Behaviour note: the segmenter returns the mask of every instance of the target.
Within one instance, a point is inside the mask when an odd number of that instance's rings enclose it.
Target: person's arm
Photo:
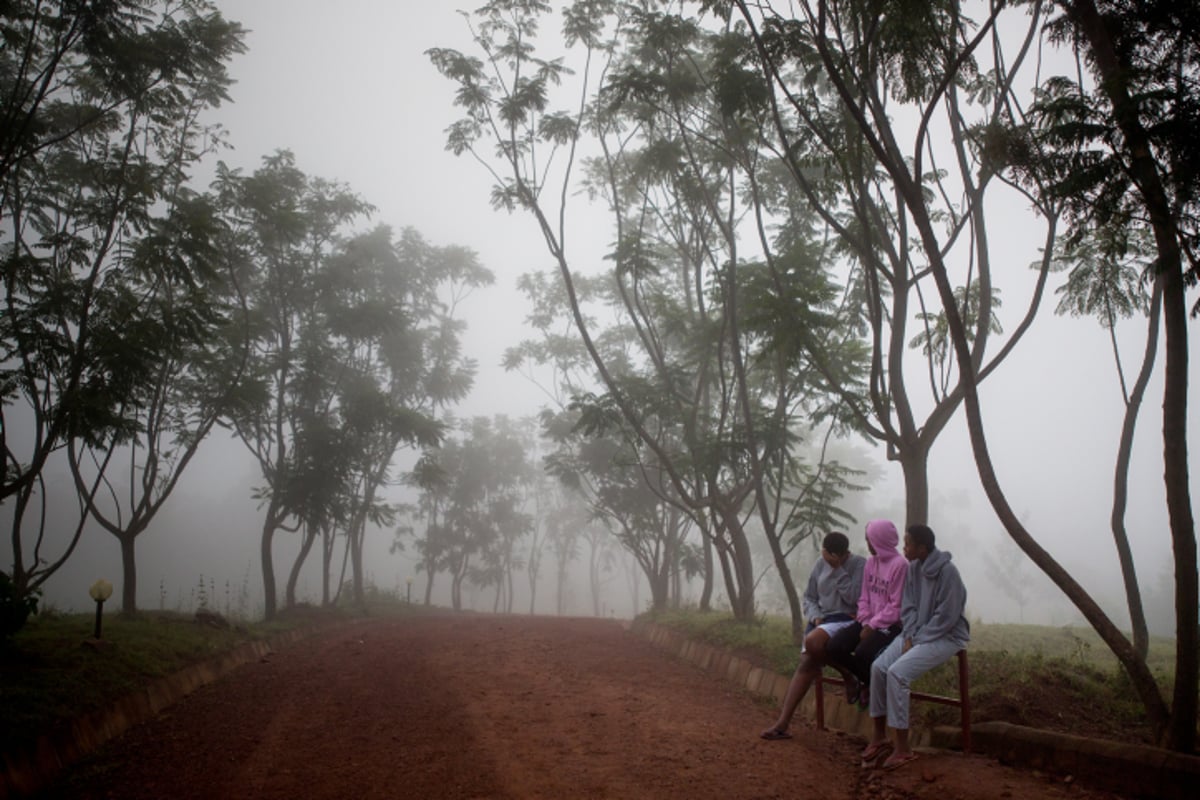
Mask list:
[[[883,630],[901,620],[902,604],[905,593],[908,563],[902,560],[902,566],[894,572],[888,585],[886,599],[882,607],[878,608],[872,619],[868,623],[864,623],[877,630]]]
[[[854,608],[862,593],[863,575],[865,560],[860,558],[848,558],[841,568],[838,580],[837,595],[839,605],[846,608]]]
[[[819,574],[825,564],[822,558],[814,566],[810,574],[802,600],[802,612],[806,621],[811,622],[820,617],[818,585],[819,581]]]
[[[957,569],[952,563],[944,565],[934,590],[933,606],[930,618],[921,628],[913,643],[922,643],[935,641],[947,636],[954,630],[965,611],[966,588]]]
[[[864,575],[861,584],[857,606],[856,616],[856,620],[862,624],[866,624],[871,617],[870,591],[869,590],[871,578],[878,565],[877,560],[873,558],[867,560],[864,570]]]
[[[900,620],[902,627],[902,635],[904,639],[904,649],[906,652],[913,642],[913,638],[920,627],[918,621],[918,578],[909,579],[906,570]],[[913,570],[911,561],[908,565],[907,570]]]

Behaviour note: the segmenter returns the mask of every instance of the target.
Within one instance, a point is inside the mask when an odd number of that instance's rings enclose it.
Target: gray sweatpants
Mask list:
[[[943,639],[928,643],[915,644],[906,652],[902,652],[905,636],[901,634],[884,649],[873,662],[871,671],[869,711],[871,718],[885,717],[893,729],[909,729],[910,685],[916,678],[950,659],[962,648],[961,644],[948,639]]]

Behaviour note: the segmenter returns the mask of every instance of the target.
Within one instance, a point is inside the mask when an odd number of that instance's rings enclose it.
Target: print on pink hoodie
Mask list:
[[[897,548],[899,537],[896,527],[889,520],[873,520],[866,525],[866,538],[873,554],[867,561],[864,571],[856,618],[863,626],[878,630],[884,630],[900,621],[900,611],[908,562]]]

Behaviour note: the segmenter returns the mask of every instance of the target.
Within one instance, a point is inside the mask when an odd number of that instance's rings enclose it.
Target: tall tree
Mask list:
[[[203,154],[215,131],[197,122],[200,114],[227,99],[226,61],[242,49],[243,30],[203,0],[181,4],[140,0],[98,3],[50,3],[20,0],[6,4],[0,27],[0,181],[0,257],[4,266],[5,309],[0,318],[2,409],[0,440],[5,454],[0,501],[10,503],[12,559],[9,575],[17,597],[28,597],[69,558],[79,540],[113,448],[146,433],[149,420],[134,413],[148,402],[146,393],[179,333],[183,318],[169,319],[159,299],[205,281],[190,272],[211,256],[208,242],[190,236],[182,217],[200,208],[181,193],[190,169]],[[43,474],[49,458],[70,443],[102,451],[81,490],[80,513],[64,543],[47,536]],[[179,236],[172,244],[183,260],[149,265],[134,259],[162,235]],[[168,283],[148,281],[148,269]]]
[[[1065,588],[1127,669],[1153,723],[1169,747],[1186,752],[1195,751],[1200,651],[1200,591],[1198,587],[1196,541],[1187,467],[1188,346],[1186,288],[1200,277],[1200,259],[1197,255],[1200,148],[1193,133],[1200,120],[1200,90],[1195,77],[1200,64],[1200,21],[1191,5],[1160,2],[1096,2],[1092,0],[1062,0],[1053,4],[1060,12],[1048,28],[1051,41],[1065,44],[1082,57],[1094,85],[1085,85],[1079,73],[1061,77],[1043,106],[1040,121],[1050,134],[1052,148],[1031,154],[1024,151],[1021,138],[1004,155],[1026,175],[1050,174],[1052,180],[1045,192],[1066,198],[1077,238],[1116,228],[1148,231],[1154,256],[1152,270],[1164,334],[1163,459],[1166,500],[1174,561],[1176,624],[1176,654],[1173,697],[1166,703],[1136,641],[1131,642],[1096,610],[1083,606],[1073,585]],[[1011,534],[1044,570],[1044,558],[1007,506],[991,467],[981,426],[976,420],[971,427],[977,462],[991,500]]]
[[[775,542],[794,521],[786,478],[795,462],[791,451],[803,428],[792,422],[820,411],[819,388],[795,356],[776,346],[767,324],[771,304],[801,327],[833,328],[824,307],[834,295],[815,260],[799,258],[799,245],[775,263],[758,266],[741,255],[742,237],[757,245],[761,196],[749,203],[759,162],[744,140],[758,108],[726,102],[729,87],[708,78],[708,65],[721,54],[721,41],[693,23],[652,10],[662,4],[577,3],[565,10],[564,41],[581,44],[585,63],[604,58],[604,77],[594,95],[585,76],[576,114],[547,112],[551,87],[565,71],[561,62],[536,57],[533,43],[546,3],[492,3],[477,11],[476,41],[484,62],[450,50],[429,51],[435,65],[462,87],[457,98],[467,117],[451,128],[449,148],[487,160],[476,147],[483,136],[498,144],[496,204],[533,213],[559,266],[566,302],[601,393],[593,397],[589,426],[622,425],[639,441],[677,501],[712,532],[734,616],[748,621],[754,614],[754,574],[745,524],[747,507]],[[588,161],[588,185],[608,205],[614,225],[613,269],[599,290],[624,327],[604,328],[587,318],[589,280],[579,275],[580,261],[567,255],[566,201],[576,149],[585,142],[602,154]],[[568,166],[551,177],[539,152],[565,147]],[[793,596],[797,627],[800,604],[783,558],[775,563]],[[562,182],[558,201],[544,190],[550,180]]]
[[[118,433],[95,442],[70,440],[67,444],[68,459],[78,492],[87,497],[91,518],[120,541],[122,570],[121,610],[129,615],[137,611],[137,569],[135,546],[177,487],[188,465],[238,390],[246,359],[246,330],[243,300],[238,293],[236,255],[219,223],[211,198],[191,197],[182,189],[166,219],[154,221],[148,234],[132,246],[123,278],[127,300],[144,308],[142,322],[131,319],[122,329],[123,338],[145,340],[151,367],[121,410],[134,432],[126,439]],[[113,464],[122,465],[116,477]]]
[[[970,340],[972,370],[982,379],[998,367],[1025,334],[1041,304],[1060,212],[1053,202],[1013,185],[1037,209],[1044,255],[1021,322],[996,354],[988,357],[988,346],[996,332],[995,248],[984,207],[1000,182],[981,156],[987,132],[1018,114],[1010,88],[1025,77],[1027,53],[1041,22],[1036,14],[1026,21],[1016,47],[1001,41],[996,19],[1008,9],[1003,3],[980,9],[982,20],[970,20],[962,3],[943,0],[917,10],[905,4],[847,0],[795,3],[785,8],[739,1],[701,3],[737,24],[733,35],[745,37],[739,62],[757,64],[770,88],[771,120],[767,143],[812,211],[820,216],[846,264],[845,291],[860,307],[860,322],[866,329],[870,368],[865,394],[824,362],[802,331],[795,344],[811,354],[862,430],[884,445],[903,471],[908,522],[929,520],[928,464],[932,447],[962,403],[965,389],[928,298],[934,291],[933,268],[949,273]],[[910,345],[926,358],[923,381],[914,382]]]
[[[250,355],[242,393],[228,413],[227,423],[258,464],[265,483],[255,491],[265,507],[259,539],[265,615],[273,618],[278,602],[272,551],[273,535],[282,528],[296,530],[302,522],[292,501],[298,458],[295,445],[305,414],[334,404],[339,370],[327,340],[329,331],[318,300],[322,275],[351,223],[366,214],[370,206],[343,186],[307,176],[296,167],[291,153],[279,152],[264,159],[262,167],[249,177],[220,165],[215,185],[226,213],[226,219],[248,260],[248,275],[245,283],[251,318]]]
[[[956,368],[955,408],[961,400],[983,488],[1009,534],[1084,614],[1125,667],[1154,724],[1165,731],[1170,724],[1173,746],[1191,750],[1194,740],[1196,685],[1196,572],[1194,532],[1186,487],[1185,437],[1186,341],[1182,258],[1193,188],[1184,188],[1174,202],[1157,164],[1166,163],[1187,175],[1194,150],[1179,135],[1156,162],[1147,121],[1171,108],[1191,120],[1195,103],[1162,104],[1163,93],[1150,92],[1134,100],[1130,87],[1156,74],[1139,68],[1144,63],[1170,64],[1156,79],[1190,75],[1178,67],[1194,54],[1194,27],[1178,16],[1159,40],[1152,35],[1162,15],[1151,15],[1151,30],[1135,27],[1132,6],[1111,4],[1129,13],[1127,32],[1139,31],[1114,48],[1112,20],[1103,23],[1092,2],[1061,3],[1097,66],[1102,95],[1111,105],[1117,138],[1088,125],[1075,129],[1075,141],[1095,138],[1120,155],[1115,161],[1084,154],[1082,182],[1120,191],[1089,192],[1076,180],[1073,198],[1067,198],[1043,174],[1026,173],[1030,198],[1052,224],[1065,205],[1076,215],[1078,206],[1132,208],[1122,198],[1135,197],[1153,233],[1163,276],[1163,306],[1168,358],[1164,411],[1164,458],[1177,576],[1177,601],[1183,621],[1179,630],[1175,703],[1184,713],[1170,716],[1144,659],[1084,588],[1041,544],[1013,513],[995,474],[984,433],[977,387],[997,361],[983,362],[981,345],[992,323],[987,301],[994,295],[985,274],[985,228],[973,226],[971,240],[981,281],[976,305],[972,290],[960,291],[950,257],[959,222],[982,217],[974,189],[997,177],[1013,155],[1006,129],[1022,124],[1023,105],[1011,89],[1013,71],[1041,30],[1046,4],[1031,3],[1027,37],[1015,45],[996,38],[998,16],[1011,8],[1000,3],[989,7],[981,25],[968,26],[958,3],[936,3],[927,14],[911,14],[906,6],[853,2],[797,3],[795,19],[738,1],[732,7],[753,29],[758,56],[784,93],[789,82],[778,65],[794,61],[808,65],[818,80],[795,85],[831,86],[835,109],[893,188],[898,218],[906,223],[901,241],[912,241],[925,266],[911,273],[932,280],[942,307],[929,321],[944,325],[944,340]],[[949,142],[958,143],[958,159],[974,171],[960,170],[960,182],[971,204],[967,213],[938,217],[929,212],[942,182],[930,183],[923,166],[933,156],[931,124],[939,110],[949,109]],[[957,110],[960,91],[985,89],[999,112],[968,126]],[[896,111],[887,101],[918,104],[921,111],[914,119],[917,147],[907,151],[899,147],[892,122]],[[980,84],[975,58],[988,36],[998,67]],[[1169,97],[1194,95],[1189,77],[1166,93]],[[1055,251],[1050,235],[1040,264],[1043,276]],[[1173,119],[1159,133],[1186,128]],[[1176,313],[1176,333],[1172,338],[1168,307]],[[950,239],[942,235],[945,219],[952,223]],[[1173,296],[1167,289],[1170,280],[1178,280]],[[998,356],[1011,351],[1012,337]],[[921,342],[933,346],[936,335]],[[841,235],[852,241],[853,229]]]
[[[354,238],[331,260],[321,293],[329,322],[330,342],[346,376],[337,402],[344,435],[353,441],[347,536],[356,602],[363,603],[363,545],[368,523],[377,527],[391,523],[392,507],[377,500],[381,489],[392,481],[392,463],[400,446],[433,447],[440,439],[442,427],[435,415],[463,397],[472,386],[476,363],[462,353],[460,339],[466,324],[455,316],[459,304],[471,291],[494,281],[491,272],[480,266],[474,253],[458,246],[431,246],[414,229],[405,229],[397,241],[388,227],[380,227]]]

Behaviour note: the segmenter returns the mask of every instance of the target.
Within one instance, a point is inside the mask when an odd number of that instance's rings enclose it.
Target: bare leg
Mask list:
[[[805,639],[805,651],[801,656],[798,666],[793,676],[781,707],[779,716],[772,727],[763,732],[764,736],[773,732],[783,733],[787,731],[796,710],[814,681],[824,662],[825,649],[829,636],[827,632],[819,628],[814,628]]]
[[[901,757],[909,755],[913,752],[909,742],[909,729],[895,729],[895,748],[894,757]]]
[[[874,734],[871,743],[876,744],[884,742],[887,738],[886,729],[886,717],[875,717],[873,721]]]

